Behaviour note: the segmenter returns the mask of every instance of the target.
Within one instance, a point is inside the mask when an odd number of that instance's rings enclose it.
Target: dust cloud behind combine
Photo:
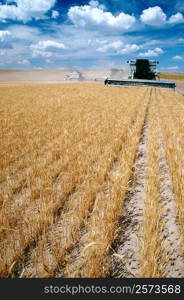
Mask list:
[[[52,83],[56,82],[60,83],[64,82],[91,81],[103,82],[107,78],[123,79],[127,79],[130,75],[130,70],[124,69],[112,68],[110,69],[80,69],[76,70],[72,69],[42,70],[44,69],[20,70],[0,70],[0,83],[11,82],[41,82],[46,83],[50,82]],[[176,83],[176,89],[179,93],[184,94],[184,80],[182,74],[184,73],[178,73],[177,78],[174,72],[170,74],[162,72],[161,79],[166,80],[174,80]],[[75,79],[70,80],[69,75],[75,71],[80,73],[81,77],[79,80]]]
[[[130,71],[121,69],[111,69],[110,74],[110,78],[121,79],[127,79],[128,77],[129,75],[130,77]]]
[[[0,82],[20,82],[24,81],[33,82],[39,81],[37,82],[58,82],[75,81],[73,80],[69,80],[69,75],[74,71],[76,71],[80,73],[83,81],[101,81],[103,82],[107,77],[114,78],[123,79],[128,78],[129,72],[129,71],[118,69],[80,69],[76,70],[72,69],[66,69],[64,70],[0,70]]]

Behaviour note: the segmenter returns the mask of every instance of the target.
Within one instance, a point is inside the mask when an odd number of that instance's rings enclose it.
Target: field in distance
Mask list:
[[[161,72],[160,74],[160,78],[162,79],[173,80],[180,80],[184,81],[184,72]]]
[[[184,159],[183,151],[184,147],[183,132],[184,97],[177,92],[163,89],[145,88],[106,87],[101,83],[54,83],[50,84],[18,83],[1,83],[0,88],[0,151],[1,155],[0,168],[0,277],[184,277],[184,259],[183,255],[184,229],[184,201],[183,197],[184,185],[183,171]]]

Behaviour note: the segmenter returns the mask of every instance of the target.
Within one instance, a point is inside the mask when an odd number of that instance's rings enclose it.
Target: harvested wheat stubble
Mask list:
[[[183,186],[183,128],[182,119],[184,98],[175,92],[149,89],[107,87],[98,83],[79,83],[77,84],[14,84],[1,86],[0,111],[0,119],[1,133],[0,138],[1,166],[0,219],[0,277],[8,277],[65,277],[140,276],[181,277],[183,261],[181,243],[177,244],[177,250],[172,249],[176,240],[183,239],[183,200],[182,196]],[[138,179],[141,191],[144,195],[139,213],[139,230],[135,215],[135,227],[118,228],[122,213],[125,221],[128,214],[135,208],[134,214],[140,205],[135,198],[126,193],[131,189],[136,189],[136,180],[130,187],[129,182],[135,176],[133,164],[137,156],[137,173],[142,169],[142,177]],[[130,249],[134,247],[131,229],[135,230],[140,248],[142,239],[145,246],[139,254],[134,253],[132,257],[127,257],[126,261],[116,269],[112,262],[115,257],[111,248],[121,232],[122,249],[128,249],[126,236],[130,234]],[[142,131],[148,106],[151,117],[146,117],[146,129]],[[139,161],[138,150],[143,154]],[[128,203],[127,196],[133,198]],[[152,249],[148,244],[149,239],[152,244]],[[149,104],[151,90],[153,95]],[[150,167],[153,163],[154,173]],[[152,218],[151,225],[148,218]],[[145,195],[143,191],[143,184],[145,189]],[[143,148],[140,143],[145,143]],[[156,178],[156,173],[161,181]],[[155,182],[154,188],[151,182]]]
[[[132,175],[130,179],[129,185],[123,203],[121,215],[119,222],[119,230],[117,239],[114,243],[112,251],[111,259],[110,274],[111,277],[116,277],[120,278],[125,277],[129,278],[134,277],[138,277],[139,267],[140,239],[142,234],[143,224],[143,213],[145,194],[144,186],[145,180],[145,173],[147,157],[148,124],[149,122],[149,113],[150,101],[149,101],[142,131],[139,143],[137,149],[135,160],[132,170]]]

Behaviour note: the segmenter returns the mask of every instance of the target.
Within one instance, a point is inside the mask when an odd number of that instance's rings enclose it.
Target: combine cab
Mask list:
[[[157,61],[153,61],[145,59],[139,59],[135,60],[128,61],[126,62],[130,64],[131,72],[131,76],[128,77],[128,79],[124,79],[108,78],[104,81],[105,85],[116,86],[127,86],[129,87],[134,86],[132,87],[147,86],[153,87],[170,88],[175,89],[175,82],[171,81],[164,81],[160,80],[159,75],[156,70],[156,67],[159,62]]]

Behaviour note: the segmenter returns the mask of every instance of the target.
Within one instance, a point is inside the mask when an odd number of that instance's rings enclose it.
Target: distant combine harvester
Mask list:
[[[72,81],[78,80],[82,80],[83,79],[82,74],[78,71],[73,71],[71,72],[66,76],[66,80],[74,80]]]

